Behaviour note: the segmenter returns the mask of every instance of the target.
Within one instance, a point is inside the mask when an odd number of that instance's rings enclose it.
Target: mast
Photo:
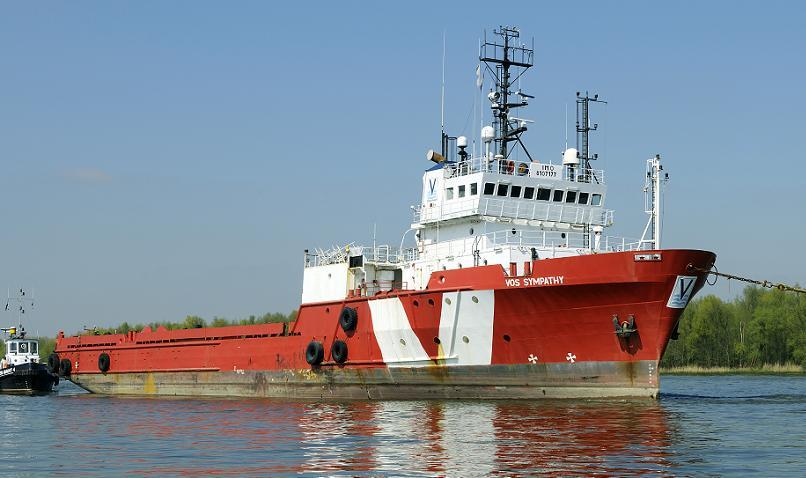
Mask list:
[[[598,153],[591,156],[590,151],[589,135],[591,131],[596,131],[598,128],[598,123],[591,124],[589,110],[591,102],[604,103],[608,102],[599,99],[598,94],[596,94],[591,98],[586,90],[584,98],[578,91],[576,94],[576,110],[577,116],[576,121],[577,143],[577,157],[579,158],[582,170],[582,179],[586,182],[590,182],[589,174],[593,175],[590,171],[590,161],[598,159]],[[592,179],[598,181],[594,174]]]
[[[644,189],[645,197],[645,211],[649,216],[649,218],[642,235],[639,245],[639,249],[649,249],[656,250],[661,248],[662,206],[662,187],[669,179],[668,173],[663,172],[660,155],[656,155],[654,158],[647,160],[647,169]]]
[[[12,297],[9,290],[7,294],[7,302],[4,310],[9,311],[13,305],[17,315],[18,328],[16,327],[3,328],[2,330],[10,333],[11,338],[19,337],[24,339],[25,331],[22,325],[22,317],[25,313],[27,308],[33,308],[34,302],[32,294],[29,296],[24,289],[20,288],[17,297]]]
[[[526,125],[529,121],[514,117],[509,114],[514,109],[528,105],[527,99],[535,98],[519,90],[515,92],[511,91],[512,85],[533,65],[534,39],[531,48],[515,42],[519,37],[519,30],[515,27],[500,26],[492,33],[501,38],[488,40],[485,30],[484,41],[480,48],[479,60],[485,64],[485,68],[490,72],[495,82],[495,89],[490,91],[488,95],[491,105],[497,154],[504,158],[508,157],[512,150],[508,144],[512,142],[519,144],[530,160],[532,160],[520,137],[527,129]]]

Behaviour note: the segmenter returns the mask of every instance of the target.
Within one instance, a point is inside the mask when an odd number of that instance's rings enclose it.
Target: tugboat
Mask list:
[[[0,361],[0,393],[36,395],[50,393],[55,385],[59,384],[58,370],[58,361],[55,368],[50,365],[40,364],[39,345],[37,340],[26,338],[26,333],[20,321],[20,326],[14,327],[0,328],[8,337],[5,343],[6,354]],[[20,298],[10,298],[6,305],[7,312],[11,302],[15,301],[19,303],[18,313],[24,313],[24,302],[33,303],[26,298],[24,290],[20,289]]]
[[[500,399],[623,397],[656,397],[659,389],[658,364],[688,302],[701,288],[717,256],[704,250],[661,248],[661,190],[668,178],[658,155],[647,161],[643,177],[648,221],[641,239],[612,238],[603,232],[614,223],[604,171],[592,167],[598,156],[590,151],[589,135],[598,125],[590,120],[589,107],[605,101],[596,95],[577,93],[577,148],[566,148],[554,162],[535,157],[526,149],[524,136],[534,121],[525,118],[525,108],[533,97],[516,87],[533,62],[533,49],[522,43],[518,29],[502,26],[481,44],[476,79],[480,98],[485,77],[490,82],[490,125],[482,127],[477,142],[442,132],[441,150],[426,152],[420,200],[414,205],[411,226],[402,235],[400,246],[352,244],[327,250],[304,251],[301,305],[293,323],[168,330],[164,327],[96,336],[59,334],[53,363],[59,363],[61,374],[88,391],[103,394],[272,397],[328,399],[386,399],[467,398]],[[406,233],[416,244],[404,249]],[[339,194],[337,181],[328,194]]]

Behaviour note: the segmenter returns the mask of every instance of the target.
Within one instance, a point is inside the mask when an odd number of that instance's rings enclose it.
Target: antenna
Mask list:
[[[506,159],[511,151],[508,145],[512,142],[517,142],[531,161],[533,159],[519,137],[528,129],[522,120],[519,124],[512,124],[513,119],[509,116],[511,110],[528,105],[528,99],[534,97],[519,90],[513,93],[510,88],[533,65],[534,47],[534,38],[530,48],[516,41],[520,36],[519,31],[516,27],[499,26],[492,34],[501,38],[488,40],[486,31],[480,49],[479,60],[485,64],[485,68],[490,72],[495,82],[495,89],[488,94],[494,119],[493,124],[496,132],[494,141],[500,155]],[[510,101],[514,96],[518,96],[521,101]]]
[[[568,149],[568,106],[566,102],[565,107],[565,146],[564,151]]]
[[[578,91],[576,94],[576,111],[577,117],[576,121],[577,143],[577,155],[582,165],[583,173],[576,179],[585,182],[590,182],[590,175],[598,184],[598,180],[590,169],[590,160],[598,159],[598,154],[590,155],[589,146],[589,132],[598,130],[598,125],[596,122],[591,127],[589,112],[589,103],[594,102],[606,104],[607,102],[599,99],[598,93],[591,98],[586,90],[584,98]]]
[[[446,53],[446,31],[443,29],[443,42],[442,65],[441,101],[441,132],[442,154],[443,158],[448,156],[447,136],[445,133],[444,106],[445,100],[445,75]]]
[[[8,311],[13,307],[15,309],[17,316],[18,329],[14,327],[2,330],[12,331],[12,339],[15,332],[17,337],[24,338],[25,332],[22,323],[22,315],[24,315],[26,311],[33,308],[34,304],[33,294],[27,294],[23,288],[20,288],[14,298],[10,293],[10,289],[7,289],[7,300],[5,310]]]

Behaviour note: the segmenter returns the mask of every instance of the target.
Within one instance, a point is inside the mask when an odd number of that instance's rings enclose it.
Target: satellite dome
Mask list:
[[[486,126],[481,129],[481,137],[483,142],[488,143],[492,141],[494,139],[495,135],[495,131],[493,127],[491,126]]]
[[[459,136],[457,139],[457,147],[462,148],[467,147],[468,141],[467,143],[467,138],[464,136]]]
[[[563,155],[563,165],[577,165],[581,162],[578,156],[578,151],[574,148],[568,148]]]

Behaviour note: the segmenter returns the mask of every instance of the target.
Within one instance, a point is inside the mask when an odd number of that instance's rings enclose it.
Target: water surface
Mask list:
[[[116,398],[86,394],[63,382],[58,393],[43,397],[0,396],[0,476],[118,476],[285,475],[460,476],[548,474],[555,475],[736,475],[801,476],[806,468],[806,377],[744,376],[664,376],[659,400],[492,402],[469,401],[303,402],[273,400]]]

